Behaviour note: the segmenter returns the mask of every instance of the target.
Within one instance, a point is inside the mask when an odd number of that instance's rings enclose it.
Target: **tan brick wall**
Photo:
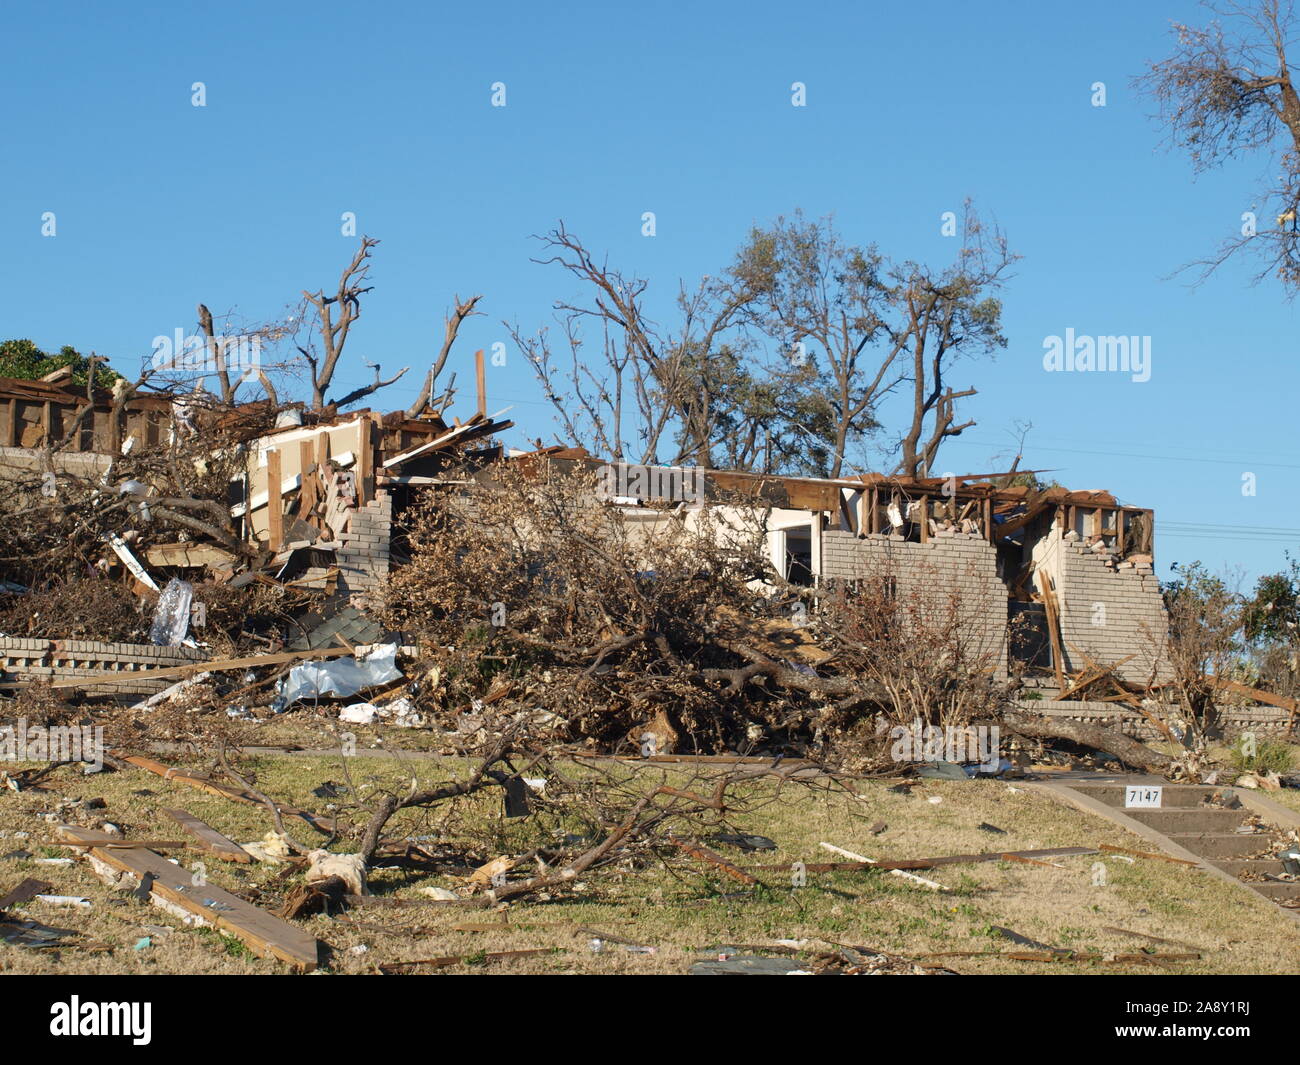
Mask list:
[[[934,595],[941,604],[955,591],[964,614],[968,612],[972,654],[998,654],[999,674],[1006,671],[1007,591],[997,572],[996,553],[982,536],[944,530],[925,543],[909,542],[898,536],[872,534],[864,537],[842,530],[822,531],[822,577],[854,580],[886,574],[894,577],[900,600],[916,595]]]
[[[1061,539],[1058,552],[1057,599],[1060,606],[1066,668],[1077,671],[1087,665],[1084,654],[1103,665],[1112,665],[1132,655],[1116,672],[1124,679],[1137,684],[1168,679],[1169,669],[1163,657],[1169,621],[1152,565],[1124,563],[1108,552],[1096,552],[1079,540]],[[1059,529],[1049,535],[1061,537]]]
[[[340,537],[341,545],[337,553],[341,591],[353,594],[374,592],[388,576],[390,563],[389,543],[392,525],[392,501],[389,492],[380,490],[367,505],[354,511],[350,517],[348,530]]]
[[[110,643],[90,641],[0,637],[0,671],[6,679],[52,681],[87,676],[106,670],[128,674],[204,661],[209,656],[202,650],[180,647],[161,647],[145,644]],[[137,681],[87,686],[84,690],[96,694],[113,694],[124,700],[155,693],[170,684],[172,680],[150,680],[143,676]]]

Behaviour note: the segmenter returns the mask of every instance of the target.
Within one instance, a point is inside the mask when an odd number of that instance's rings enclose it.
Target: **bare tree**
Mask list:
[[[821,362],[819,403],[829,453],[829,476],[841,475],[848,447],[880,427],[875,417],[878,401],[904,379],[906,371],[899,369],[907,335],[891,332],[887,322],[889,294],[881,273],[885,261],[874,246],[864,249],[843,244],[830,218],[809,222],[797,211],[791,220],[781,216],[769,227],[752,231],[733,268],[737,275],[748,279],[763,295],[751,318],[795,367]]]
[[[956,401],[977,394],[974,387],[956,390],[947,382],[948,371],[962,356],[988,354],[1007,343],[1001,331],[1001,302],[991,294],[999,288],[1015,260],[1001,231],[984,225],[970,202],[966,201],[961,224],[961,245],[954,263],[939,273],[924,265],[907,262],[892,271],[891,295],[905,313],[901,325],[892,328],[890,338],[900,336],[910,358],[909,378],[912,385],[911,424],[901,440],[901,459],[896,472],[908,477],[930,476],[941,443],[975,425],[974,419],[957,423]]]
[[[310,305],[314,311],[314,324],[320,340],[321,350],[317,351],[314,343],[308,339],[296,345],[310,371],[312,392],[312,410],[323,411],[327,407],[326,397],[353,325],[361,314],[361,297],[374,288],[368,284],[371,250],[378,244],[378,240],[363,236],[360,246],[342,273],[335,293],[327,296],[323,289],[313,293],[304,291],[304,314],[299,316],[300,321],[307,321],[306,306]],[[387,381],[381,378],[379,365],[368,363],[375,371],[374,382],[356,389],[329,405],[333,407],[345,406],[397,381],[410,369],[405,367]]]
[[[879,406],[887,396],[908,382],[912,385],[911,421],[899,439],[901,457],[897,472],[916,477],[931,467],[941,443],[975,423],[957,421],[956,401],[975,394],[974,387],[956,391],[946,381],[951,365],[963,356],[987,353],[1006,343],[1000,332],[1000,302],[992,296],[1014,260],[1000,231],[984,227],[970,202],[964,208],[957,259],[942,271],[908,260],[894,265],[873,246],[863,248],[843,243],[830,218],[807,222],[800,213],[753,232],[732,269],[763,295],[750,319],[791,359],[818,363],[821,423],[809,428],[810,435],[820,435],[830,451],[829,475],[840,476],[850,448],[880,429]]]
[[[447,387],[439,397],[434,398],[434,390],[438,376],[444,368],[461,326],[465,319],[475,314],[475,306],[482,297],[477,294],[463,303],[456,295],[454,312],[446,317],[444,339],[438,355],[429,370],[420,394],[406,412],[407,418],[417,418],[426,408],[438,413],[450,400],[455,379],[454,373]]]
[[[720,412],[713,402],[722,391],[713,375],[713,357],[724,335],[738,322],[741,309],[755,296],[752,289],[730,277],[705,277],[693,287],[681,282],[675,302],[676,329],[664,330],[649,317],[644,300],[648,283],[598,261],[579,239],[561,224],[541,239],[550,256],[533,261],[561,266],[585,284],[592,295],[588,303],[556,302],[555,311],[569,353],[561,363],[545,329],[532,336],[507,323],[514,340],[535,371],[568,437],[620,461],[630,457],[645,463],[657,462],[676,434],[670,461],[711,465],[711,452]],[[588,344],[599,344],[599,355],[592,360],[584,350]],[[588,337],[587,326],[597,335]]]
[[[1300,101],[1287,51],[1297,26],[1292,0],[1254,0],[1254,4],[1205,5],[1211,13],[1229,19],[1229,29],[1217,20],[1200,29],[1174,22],[1175,49],[1169,58],[1151,65],[1148,72],[1135,81],[1158,105],[1169,146],[1187,150],[1195,173],[1208,171],[1239,155],[1266,154],[1270,165],[1281,165],[1276,182],[1258,193],[1266,214],[1276,211],[1275,227],[1261,230],[1251,215],[1244,216],[1240,234],[1222,244],[1212,257],[1190,265],[1201,266],[1200,281],[1230,257],[1247,246],[1262,263],[1256,280],[1275,272],[1290,292],[1300,288],[1300,231],[1296,222],[1300,201]]]

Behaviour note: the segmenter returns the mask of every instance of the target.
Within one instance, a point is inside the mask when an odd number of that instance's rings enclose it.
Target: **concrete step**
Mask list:
[[[1266,848],[1268,837],[1264,834],[1209,833],[1167,833],[1170,839],[1198,856],[1211,860],[1246,857],[1257,854]]]
[[[1217,793],[1222,793],[1225,789],[1217,786],[1199,785],[1175,785],[1163,784],[1162,789],[1162,809],[1174,808],[1179,809],[1198,807],[1203,800]],[[1071,781],[1070,786],[1077,790],[1111,806],[1124,809],[1125,784],[1089,784]],[[1131,809],[1124,812],[1132,813]]]
[[[1247,815],[1245,811],[1210,808],[1195,809],[1130,809],[1123,811],[1128,816],[1165,834],[1182,833],[1204,833],[1227,834],[1245,821]]]
[[[1300,898],[1300,882],[1286,882],[1250,881],[1245,884],[1260,894],[1276,902],[1286,899],[1295,899]]]
[[[1283,865],[1280,860],[1272,859],[1215,859],[1210,863],[1230,875],[1239,877],[1243,873],[1250,872],[1268,874],[1277,874],[1283,872]]]

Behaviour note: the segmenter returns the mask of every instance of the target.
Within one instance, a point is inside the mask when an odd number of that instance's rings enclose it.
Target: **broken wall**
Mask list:
[[[895,579],[898,598],[927,593],[957,596],[973,642],[972,654],[997,654],[998,676],[1006,674],[1007,589],[998,574],[996,552],[980,533],[970,534],[952,530],[940,530],[926,543],[908,541],[898,535],[872,534],[862,537],[843,530],[831,529],[821,531],[821,571],[823,578],[860,579],[888,575]]]
[[[1167,680],[1172,673],[1164,656],[1169,621],[1152,563],[1121,560],[1110,548],[1089,548],[1075,533],[1064,533],[1055,525],[1043,540],[1044,559],[1049,559],[1060,611],[1060,624],[1066,670],[1080,670],[1086,666],[1085,654],[1101,665],[1112,665],[1129,656],[1134,656],[1114,671],[1122,680],[1137,684]]]
[[[51,682],[93,676],[107,670],[122,676],[100,684],[89,683],[77,689],[85,692],[112,695],[121,700],[134,702],[141,696],[154,694],[175,680],[131,676],[142,671],[190,665],[208,658],[206,651],[184,647],[166,647],[143,644],[33,638],[0,637],[0,670],[8,683],[11,674],[22,682]]]
[[[353,511],[346,530],[340,537],[341,543],[337,555],[341,589],[349,594],[373,594],[388,576],[390,565],[390,542],[392,522],[392,500],[389,492],[381,490],[368,504]]]

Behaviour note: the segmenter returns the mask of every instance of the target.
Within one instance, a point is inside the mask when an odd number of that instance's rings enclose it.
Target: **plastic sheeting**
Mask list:
[[[313,700],[323,695],[346,697],[368,688],[392,682],[404,676],[395,664],[397,643],[379,645],[364,658],[339,658],[329,661],[301,663],[293,668],[288,677],[282,684],[276,706],[281,709],[301,700]]]
[[[174,577],[168,583],[160,595],[150,631],[150,640],[154,645],[175,647],[182,644],[188,633],[193,595],[193,588],[189,582]]]

